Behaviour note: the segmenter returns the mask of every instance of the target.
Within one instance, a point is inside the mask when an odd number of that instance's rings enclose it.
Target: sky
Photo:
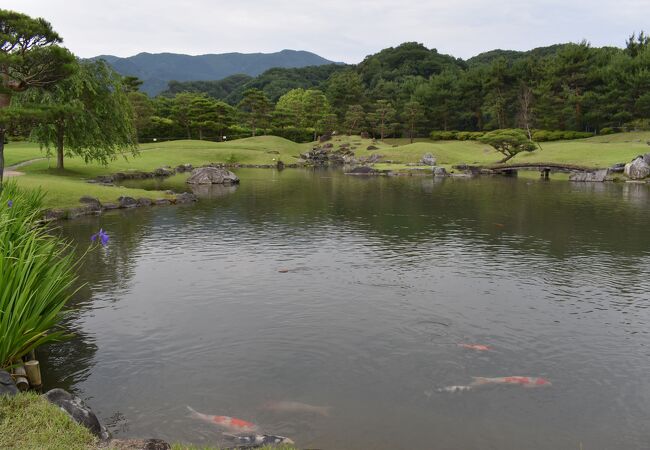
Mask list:
[[[629,35],[646,27],[649,33],[650,0],[320,0],[184,0],[0,0],[0,8],[16,10],[31,15],[45,18],[64,39],[64,45],[81,58],[107,54],[125,57],[142,52],[158,53],[163,52],[194,54],[238,52],[247,53],[279,51],[283,49],[307,50],[337,62],[358,63],[366,56],[384,48],[414,41],[464,59],[495,48],[522,50],[564,42],[578,42],[585,39],[595,46],[624,46]]]

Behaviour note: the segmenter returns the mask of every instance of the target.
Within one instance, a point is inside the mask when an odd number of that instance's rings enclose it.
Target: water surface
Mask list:
[[[650,336],[648,327],[650,299],[650,192],[647,186],[632,184],[573,184],[565,181],[495,178],[433,180],[428,177],[358,178],[327,171],[239,170],[240,187],[205,189],[197,205],[123,211],[60,224],[62,232],[85,250],[90,235],[102,226],[111,235],[110,247],[89,252],[80,277],[87,285],[76,298],[78,311],[68,325],[78,338],[44,352],[48,385],[72,388],[91,404],[116,435],[159,438],[208,445],[224,443],[218,429],[188,417],[186,404],[205,413],[230,415],[258,423],[266,432],[292,437],[302,448],[345,449],[583,449],[646,448],[650,439]],[[541,389],[495,386],[459,393],[437,392],[443,386],[469,384],[474,376],[492,376],[525,375],[547,377],[554,385]],[[263,410],[265,402],[287,400],[332,407],[331,417]],[[186,189],[182,179],[174,178],[160,186],[145,182],[148,188]],[[463,342],[491,345],[494,351],[480,353],[458,347]]]

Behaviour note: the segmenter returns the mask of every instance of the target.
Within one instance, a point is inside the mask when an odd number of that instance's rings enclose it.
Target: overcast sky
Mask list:
[[[649,27],[650,0],[349,0],[184,0],[16,0],[12,1],[0,0],[2,8],[16,10],[49,20],[64,39],[64,44],[80,57],[87,57],[105,54],[128,56],[143,52],[168,52],[194,54],[237,52],[272,52],[284,49],[309,50],[331,60],[356,63],[369,54],[406,41],[417,41],[446,53],[465,58],[496,48],[522,50],[562,42],[588,40],[595,46],[623,46],[630,33]]]

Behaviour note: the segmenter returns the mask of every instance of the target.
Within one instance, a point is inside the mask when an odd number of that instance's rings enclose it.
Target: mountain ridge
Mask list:
[[[98,55],[90,60],[103,59],[119,73],[126,76],[136,76],[143,80],[142,91],[150,95],[155,95],[166,89],[170,81],[185,81],[218,80],[237,74],[244,74],[254,77],[272,68],[298,68],[310,66],[316,66],[336,63],[309,51],[284,49],[278,52],[268,53],[245,53],[235,52],[216,54],[191,55],[167,52],[159,53],[142,52],[128,57],[120,57],[113,55]]]

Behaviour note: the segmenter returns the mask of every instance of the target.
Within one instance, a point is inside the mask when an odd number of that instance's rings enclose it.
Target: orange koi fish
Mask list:
[[[491,347],[487,345],[475,344],[459,343],[458,346],[468,349],[479,351],[489,351],[493,349]]]
[[[258,426],[250,422],[240,419],[232,417],[211,415],[200,413],[188,406],[187,407],[193,417],[218,426],[232,432],[245,433],[257,432],[260,428]]]

